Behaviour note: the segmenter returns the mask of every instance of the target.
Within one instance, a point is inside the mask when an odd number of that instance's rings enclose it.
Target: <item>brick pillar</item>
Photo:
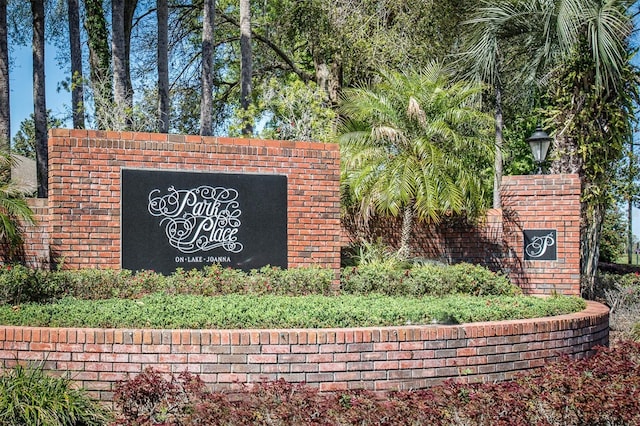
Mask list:
[[[550,175],[504,176],[501,189],[503,209],[504,238],[508,252],[506,261],[511,279],[521,287],[526,294],[554,294],[580,295],[580,203],[581,185],[578,175],[561,175]]]
[[[27,202],[34,215],[35,224],[31,225],[27,224],[23,224],[23,237],[24,241],[23,248],[23,259],[26,265],[35,268],[46,269],[50,268],[51,256],[49,244],[50,244],[50,225],[49,216],[48,199],[38,198],[27,198]]]

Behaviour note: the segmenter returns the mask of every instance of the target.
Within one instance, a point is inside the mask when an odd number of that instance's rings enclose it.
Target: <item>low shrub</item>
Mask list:
[[[482,426],[487,425],[539,426],[630,425],[640,424],[640,414],[637,404],[640,399],[640,343],[627,342],[613,349],[598,348],[596,356],[588,359],[576,360],[564,359],[551,363],[537,371],[520,376],[514,380],[500,383],[466,384],[453,381],[425,390],[395,392],[385,396],[362,390],[323,393],[303,384],[291,384],[282,380],[257,384],[232,393],[209,392],[196,376],[184,373],[177,377],[148,370],[130,381],[118,385],[114,399],[119,417],[115,425],[121,426],[174,425],[268,425],[423,425],[444,426],[465,424]]]
[[[373,263],[355,267],[348,267],[343,269],[341,277],[341,291],[348,294],[364,294],[377,293],[389,295],[400,295],[408,293],[408,288],[405,281],[408,275],[408,271],[396,268],[394,265],[390,265],[378,263]]]
[[[580,298],[561,296],[550,298],[497,296],[477,297],[455,295],[444,297],[405,297],[374,294],[368,295],[311,296],[243,295],[226,295],[209,297],[156,293],[136,299],[113,299],[94,301],[65,298],[55,303],[41,304],[26,304],[0,307],[0,324],[26,326],[128,328],[220,328],[315,328],[389,326],[394,325],[440,323],[455,323],[541,317],[573,312],[584,309],[586,303]]]
[[[8,264],[0,266],[0,305],[16,305],[27,302],[46,302],[59,296],[64,291],[59,279],[49,272],[41,270],[28,268],[18,264],[14,265]]]
[[[47,271],[30,269],[20,265],[5,265],[0,268],[0,305],[18,305],[30,302],[47,302],[65,297],[71,297],[88,300],[97,300],[114,298],[131,299],[158,292],[210,296],[237,294],[302,296],[307,295],[329,295],[337,293],[333,286],[334,272],[326,268],[315,267],[284,269],[268,266],[248,272],[214,265],[206,267],[202,270],[179,270],[168,277],[151,271],[103,270],[95,269]],[[437,296],[449,294],[464,294],[480,296],[495,295],[516,295],[521,291],[505,277],[494,273],[483,267],[463,263],[451,266],[440,264],[399,264],[395,262],[369,262],[356,267],[345,268],[341,278],[341,292],[348,294],[365,294],[378,293],[391,296]]]
[[[393,265],[375,262],[352,267],[345,268],[342,275],[341,290],[346,293],[357,294],[379,293],[389,295],[409,295],[417,297],[426,295],[439,296],[449,294],[464,294],[477,296],[500,295],[516,295],[521,293],[520,289],[511,283],[507,277],[490,271],[481,266],[464,263],[452,265],[436,264],[417,264],[408,269],[400,269]]]
[[[640,341],[640,322],[636,322],[632,328],[631,334],[631,338],[632,338],[637,341]]]
[[[59,426],[97,426],[107,424],[111,419],[111,413],[98,402],[90,398],[84,390],[73,388],[69,378],[50,376],[45,373],[41,364],[35,364],[27,366],[17,365],[16,367],[3,371],[0,376],[0,425],[36,425]]]
[[[208,391],[205,384],[199,378],[188,372],[181,373],[177,376],[172,374],[167,378],[152,368],[148,368],[129,381],[118,384],[114,394],[114,403],[119,407],[120,417],[111,425],[134,425],[138,426],[151,425],[177,425],[196,424],[209,425],[228,424],[231,411],[229,402],[224,398]],[[202,412],[207,412],[210,421],[204,422],[198,422]]]
[[[125,270],[104,270],[94,269],[49,271],[35,270],[19,265],[5,265],[0,268],[0,305],[17,305],[30,302],[46,302],[65,297],[71,297],[88,300],[97,300],[114,298],[129,299],[138,298],[144,295],[159,292],[171,294],[191,294],[209,296],[231,294],[273,294],[282,295],[333,294],[332,284],[335,274],[329,269],[316,267],[283,269],[269,266],[247,272],[215,265],[206,267],[202,270],[178,271],[168,277],[152,271],[142,271],[135,273]]]
[[[65,290],[61,294],[89,300],[105,299],[119,297],[130,297],[136,294],[139,290],[132,281],[132,272],[125,270],[95,269],[82,269],[78,270],[61,270],[53,273],[58,279],[60,283],[60,287]]]

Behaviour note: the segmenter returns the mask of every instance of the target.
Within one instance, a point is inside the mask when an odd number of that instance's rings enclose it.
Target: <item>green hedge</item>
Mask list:
[[[482,267],[464,263],[450,266],[437,264],[427,265],[415,265],[408,270],[390,264],[370,263],[357,267],[344,268],[339,289],[333,289],[334,273],[331,269],[317,267],[285,269],[266,267],[248,272],[217,266],[205,267],[202,271],[194,270],[189,271],[179,270],[168,277],[148,270],[135,273],[125,270],[100,270],[96,269],[48,271],[30,269],[20,265],[6,265],[0,268],[0,305],[17,305],[29,302],[46,302],[70,296],[80,299],[94,300],[114,298],[131,299],[146,294],[161,292],[169,294],[189,294],[209,296],[235,294],[299,296],[303,295],[360,294],[378,293],[387,295],[420,297],[426,295],[466,294],[478,296],[493,295],[516,295],[520,293],[519,288],[511,284],[507,278]]]
[[[451,265],[434,264],[418,265],[405,269],[401,269],[389,264],[379,263],[372,263],[353,267],[348,267],[343,270],[341,286],[342,291],[352,294],[358,294],[379,293],[389,295],[404,295],[419,296],[428,295],[439,296],[449,294],[465,294],[477,296],[498,295],[516,295],[521,293],[520,289],[511,283],[507,277],[494,273],[483,267],[466,263]]]
[[[581,299],[558,297],[547,299],[521,296],[520,290],[505,277],[478,266],[463,264],[450,266],[435,264],[398,266],[392,263],[371,262],[343,270],[340,290],[333,287],[334,271],[321,268],[297,268],[285,270],[269,267],[248,272],[215,266],[189,271],[180,270],[168,277],[147,270],[137,273],[117,270],[37,271],[18,265],[0,268],[0,324],[31,326],[129,327],[168,328],[232,328],[353,327],[437,323],[455,323],[538,317],[574,312],[585,307]]]
[[[194,270],[189,271],[179,270],[168,277],[148,270],[135,273],[125,270],[104,270],[92,269],[51,271],[35,270],[19,265],[6,265],[0,268],[0,305],[16,305],[29,302],[46,302],[70,296],[80,299],[95,300],[114,298],[131,299],[146,294],[161,292],[172,294],[192,294],[208,296],[230,294],[251,294],[255,295],[268,294],[282,295],[333,294],[332,283],[335,274],[330,269],[315,267],[285,269],[266,267],[248,272],[217,266],[205,267],[202,271]]]

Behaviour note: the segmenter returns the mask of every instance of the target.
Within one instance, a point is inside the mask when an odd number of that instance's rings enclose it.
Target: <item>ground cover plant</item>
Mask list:
[[[151,369],[118,386],[114,399],[119,417],[114,426],[179,425],[390,425],[488,425],[538,426],[634,425],[640,424],[640,342],[623,342],[615,348],[598,348],[596,355],[588,359],[575,360],[561,359],[534,372],[523,375],[514,380],[500,383],[466,384],[453,381],[425,390],[395,392],[384,397],[365,391],[321,393],[308,386],[281,381],[261,383],[232,392],[209,392],[198,377],[187,373],[177,375],[163,375]]]
[[[78,300],[68,297],[58,301],[45,304],[34,303],[0,307],[0,324],[27,326],[125,328],[215,328],[219,329],[240,328],[320,328],[384,326],[414,324],[445,323],[449,324],[551,316],[582,310],[586,303],[580,298],[561,296],[549,298],[501,296],[477,297],[454,295],[443,297],[424,297],[418,298],[372,294],[368,295],[306,296],[274,296],[230,295],[211,297],[154,293],[138,299],[111,299],[95,301]]]
[[[184,328],[302,328],[379,326],[434,323],[456,323],[550,316],[578,311],[586,306],[581,299],[558,296],[546,299],[522,296],[519,289],[505,277],[478,266],[466,264],[455,265],[423,264],[408,267],[370,262],[344,271],[340,289],[333,287],[333,271],[320,268],[301,268],[284,270],[268,267],[246,273],[241,271],[213,266],[200,271],[178,271],[170,277],[148,271],[139,272],[98,270],[48,272],[29,269],[19,265],[3,267],[0,271],[0,324],[26,326]]]

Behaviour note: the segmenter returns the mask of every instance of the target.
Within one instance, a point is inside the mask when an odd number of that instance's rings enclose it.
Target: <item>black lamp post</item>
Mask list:
[[[537,174],[542,174],[542,163],[545,161],[552,138],[543,130],[541,126],[538,126],[532,135],[528,138],[526,140],[529,144],[533,154],[534,160],[538,166]]]

